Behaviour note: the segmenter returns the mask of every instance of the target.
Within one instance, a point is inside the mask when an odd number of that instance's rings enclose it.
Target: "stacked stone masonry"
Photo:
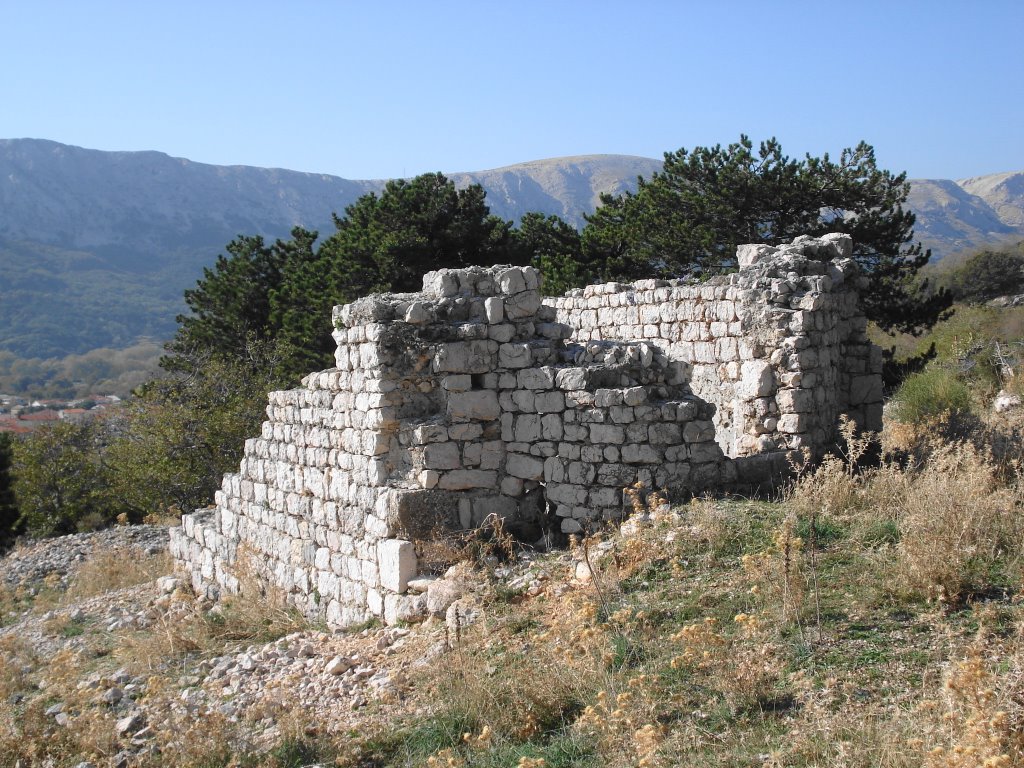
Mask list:
[[[833,445],[843,413],[870,431],[881,428],[881,353],[867,341],[857,291],[863,285],[848,236],[831,235],[819,240],[800,238],[785,247],[741,246],[739,272],[699,284],[652,280],[593,286],[542,302],[537,270],[499,266],[427,273],[421,293],[372,296],[335,309],[336,368],[307,376],[299,389],[271,393],[261,436],[248,440],[238,473],[226,475],[213,508],[184,516],[182,528],[172,529],[172,552],[197,589],[211,595],[237,591],[246,574],[282,589],[302,612],[338,628],[379,616],[390,623],[420,614],[424,598],[407,590],[419,570],[415,544],[443,530],[476,528],[490,515],[576,534],[627,514],[623,489],[634,486],[695,492],[769,480],[782,472],[791,451],[806,449],[818,457]]]

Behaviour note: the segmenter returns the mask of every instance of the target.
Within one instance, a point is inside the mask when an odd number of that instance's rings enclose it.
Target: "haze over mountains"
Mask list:
[[[0,348],[25,357],[50,357],[97,348],[127,346],[143,335],[163,340],[173,333],[175,315],[183,310],[182,294],[238,234],[261,234],[270,239],[286,236],[296,224],[330,235],[332,212],[340,212],[364,193],[382,189],[384,180],[349,180],[327,175],[251,167],[206,165],[156,152],[104,152],[33,139],[0,140]],[[592,155],[530,162],[489,171],[446,174],[459,185],[482,184],[493,213],[513,220],[532,210],[556,214],[577,225],[598,205],[600,194],[634,189],[637,175],[648,176],[660,168],[660,160],[618,155]],[[1024,172],[995,174],[957,182],[946,180],[915,180],[910,204],[918,215],[917,236],[939,256],[989,243],[1024,238]]]

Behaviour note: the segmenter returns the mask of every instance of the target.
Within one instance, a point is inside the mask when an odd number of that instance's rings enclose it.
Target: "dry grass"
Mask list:
[[[569,556],[537,561],[530,568],[547,573],[542,588],[518,593],[493,582],[493,569],[481,569],[476,623],[449,635],[451,650],[429,664],[408,670],[407,694],[420,714],[401,723],[382,716],[324,751],[340,766],[440,766],[546,768],[667,768],[687,765],[873,768],[1024,768],[1024,604],[1021,600],[1022,484],[1005,462],[968,441],[931,446],[915,460],[857,467],[870,445],[849,432],[846,453],[804,473],[780,503],[701,499],[670,511],[656,494],[633,491],[638,520],[629,536],[611,532],[576,543]],[[261,597],[242,575],[242,594],[214,612],[183,593],[170,597],[164,622],[116,638],[114,661],[150,675],[146,701],[164,713],[168,724],[156,738],[162,752],[148,764],[192,766],[238,765],[299,766],[325,760],[310,757],[307,725],[299,719],[283,726],[276,752],[256,745],[253,725],[215,715],[199,720],[170,705],[178,695],[177,677],[195,659],[300,629],[303,622],[274,595]],[[73,725],[56,733],[45,711],[46,692],[30,692],[41,662],[12,640],[0,645],[0,689],[5,701],[28,690],[30,698],[15,708],[0,702],[0,747],[30,764],[82,755],[102,764],[111,754],[109,714],[82,692],[72,697]],[[68,688],[92,663],[84,655],[61,657],[48,683]],[[464,558],[461,546],[440,553]]]
[[[1024,539],[1024,516],[1022,512],[1022,490],[1018,480],[1008,486],[1000,483],[997,468],[990,458],[968,443],[941,448],[916,475],[910,491],[903,499],[904,509],[900,519],[900,550],[904,577],[912,588],[932,593],[940,599],[957,602],[967,596],[983,594],[990,590],[1017,587],[1020,582],[1021,543]]]
[[[574,552],[589,565],[552,575],[573,585],[568,591],[488,603],[485,615],[438,668],[412,684],[430,690],[434,714],[367,741],[348,764],[467,766],[634,766],[723,765],[961,768],[965,766],[1023,766],[1024,711],[1019,556],[1022,533],[1018,481],[1001,473],[999,463],[969,443],[939,447],[920,466],[887,462],[873,469],[859,469],[855,459],[869,447],[864,441],[800,479],[782,504],[697,500],[668,514],[662,509],[633,536],[583,541]]]
[[[60,600],[64,604],[70,604],[91,597],[120,589],[150,582],[172,571],[172,562],[169,554],[165,552],[146,556],[134,549],[115,549],[110,551],[96,553],[82,564],[75,572],[66,591]]]
[[[179,676],[202,658],[234,651],[246,643],[262,642],[309,627],[301,617],[286,607],[280,594],[263,595],[252,589],[213,608],[183,590],[157,599],[151,611],[160,617],[146,628],[124,628],[111,638],[98,626],[71,619],[69,610],[58,610],[40,626],[50,638],[74,638],[73,643],[51,658],[38,658],[27,641],[8,635],[0,640],[0,768],[35,765],[70,765],[85,759],[105,765],[125,746],[115,733],[117,714],[99,695],[114,683],[105,677],[117,665],[147,679],[144,700],[151,722],[163,723],[152,737],[160,752],[140,761],[139,765],[207,766],[228,765],[244,756],[261,754],[267,750],[256,746],[252,738],[257,729],[245,722],[236,722],[215,712],[198,719],[179,704]],[[65,608],[86,598],[122,594],[123,588],[145,583],[170,570],[168,556],[128,557],[118,550],[91,558],[80,567],[67,591],[57,599]],[[45,710],[59,700],[68,721],[62,726]],[[267,765],[294,765],[271,755],[261,763]],[[81,685],[86,678],[99,680],[97,684]]]
[[[855,462],[832,457],[797,481],[787,499],[794,514],[811,521],[812,531],[819,519],[842,527],[860,544],[891,544],[898,555],[888,575],[916,594],[954,603],[995,590],[1016,589],[1021,581],[1021,542],[1024,538],[1024,486],[1018,474],[1007,475],[1006,466],[970,441],[930,443],[921,462],[906,464],[888,460],[878,467],[859,471]]]
[[[170,605],[152,626],[143,631],[131,630],[120,633],[113,651],[114,658],[136,673],[154,672],[171,664],[179,664],[186,658],[214,655],[232,644],[266,642],[309,628],[309,624],[285,599],[279,591],[263,589],[251,573],[247,572],[240,578],[242,589],[238,595],[228,595],[218,604],[211,606],[184,591],[179,591],[170,596]]]

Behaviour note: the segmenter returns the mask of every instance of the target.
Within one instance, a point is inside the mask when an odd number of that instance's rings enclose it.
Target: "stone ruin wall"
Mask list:
[[[635,485],[692,492],[760,483],[780,474],[791,451],[806,448],[819,457],[833,444],[840,413],[867,429],[881,428],[881,353],[868,343],[856,295],[862,281],[846,235],[800,239],[784,247],[741,246],[739,272],[698,285],[659,281],[597,285],[542,302],[537,271],[531,268],[475,268],[428,273],[421,293],[372,296],[335,309],[336,368],[309,375],[298,389],[271,393],[261,436],[248,440],[238,473],[226,474],[214,508],[183,516],[183,526],[172,530],[172,553],[200,593],[237,592],[244,572],[281,588],[301,611],[336,628],[379,616],[389,623],[423,615],[426,598],[407,589],[419,569],[415,543],[441,530],[474,528],[493,513],[529,532],[577,533],[626,516],[623,489]]]
[[[817,240],[804,236],[781,248],[750,244],[737,249],[741,272],[696,285],[660,280],[644,280],[631,284],[592,285],[548,301],[556,310],[557,321],[571,327],[573,340],[582,343],[592,340],[646,341],[658,346],[671,360],[684,362],[691,368],[688,378],[692,393],[716,406],[714,421],[717,441],[726,455],[733,458],[757,456],[783,458],[786,451],[807,448],[818,459],[835,441],[839,414],[845,414],[865,430],[880,431],[882,415],[881,350],[869,342],[857,291],[867,283],[852,259],[852,239],[835,233]]]

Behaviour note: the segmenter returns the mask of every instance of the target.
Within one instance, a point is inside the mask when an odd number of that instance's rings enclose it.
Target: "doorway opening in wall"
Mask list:
[[[507,524],[508,531],[519,543],[529,548],[542,551],[566,547],[568,539],[561,531],[559,519],[555,513],[555,505],[548,499],[546,485],[542,482],[535,482],[525,491],[519,506],[518,519]]]
[[[485,389],[485,380],[486,374],[471,374],[471,388],[475,390]]]

